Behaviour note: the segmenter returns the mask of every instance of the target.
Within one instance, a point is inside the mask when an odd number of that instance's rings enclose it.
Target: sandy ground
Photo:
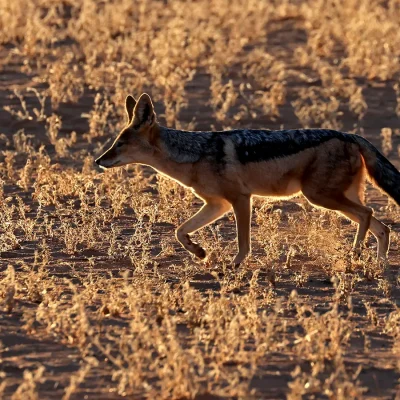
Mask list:
[[[40,399],[60,399],[69,381],[71,372],[77,371],[82,361],[81,356],[75,347],[59,341],[40,331],[30,335],[24,328],[23,309],[38,307],[33,303],[18,301],[12,313],[0,312],[0,341],[2,345],[0,360],[0,371],[7,376],[8,384],[4,398],[9,398],[20,382],[24,370],[42,364],[46,369],[46,381],[40,384]],[[400,372],[396,367],[396,358],[390,349],[394,340],[383,333],[379,324],[374,328],[366,324],[364,301],[370,302],[375,309],[381,321],[393,310],[393,306],[385,299],[375,283],[365,281],[358,284],[353,293],[354,318],[359,320],[358,333],[352,340],[345,357],[349,370],[356,370],[361,363],[362,369],[359,378],[362,385],[368,388],[364,398],[394,399],[399,393]],[[20,72],[23,60],[15,55],[0,71],[0,133],[9,138],[20,129],[24,129],[36,145],[44,144],[50,155],[55,153],[45,134],[44,124],[36,121],[19,121],[3,109],[4,106],[18,106],[18,100],[11,96],[13,88],[42,87],[31,76]],[[368,111],[361,124],[365,135],[371,142],[380,147],[379,131],[383,127],[398,128],[398,119],[395,114],[396,101],[391,82],[360,82],[368,105]],[[116,277],[122,268],[129,268],[129,262],[121,261],[120,265],[108,263],[107,249],[100,244],[96,250],[82,250],[78,256],[72,257],[64,252],[59,244],[51,248],[52,260],[48,268],[55,277],[73,277],[73,269],[83,272],[88,270],[88,259],[93,256],[96,261],[96,272],[100,274],[111,273]],[[299,361],[293,357],[276,353],[271,356],[251,384],[265,398],[284,399],[291,373]],[[207,104],[209,96],[209,77],[204,73],[198,73],[187,88],[190,106],[181,113],[181,121],[188,123],[195,117],[197,129],[208,129],[212,123],[219,127],[212,118],[211,109]],[[59,111],[63,121],[62,136],[76,130],[78,137],[78,148],[90,155],[97,144],[89,145],[81,137],[88,129],[88,120],[81,116],[92,108],[95,92],[88,89],[77,104],[62,104]],[[323,271],[311,267],[305,259],[304,264],[309,271],[309,281],[296,290],[313,307],[323,312],[328,306],[335,289]],[[98,368],[94,368],[73,398],[110,399],[119,397],[112,387],[110,365],[103,361]],[[281,117],[274,122],[262,118],[241,122],[241,126],[280,128],[298,127],[299,123],[295,115],[291,104],[300,88],[309,85],[299,77],[292,76],[288,85],[290,89],[287,101],[281,109]],[[304,41],[304,34],[289,22],[278,26],[270,34],[268,48],[275,55],[288,62],[291,58],[295,41]],[[1,253],[0,270],[4,271],[8,265],[13,265],[18,273],[22,261],[28,264],[32,263],[38,242],[23,242],[22,248]],[[391,225],[394,231],[400,232],[400,221],[389,220],[381,208],[388,201],[375,190],[369,189],[367,197],[379,218]],[[201,291],[212,289],[218,292],[218,282],[206,271],[191,278],[191,285]],[[275,288],[276,295],[287,299],[294,287],[290,278],[292,271],[287,270],[281,277]],[[183,250],[176,244],[176,254],[170,259],[161,261],[161,271],[172,286],[178,281],[168,267],[171,262],[178,263]],[[397,243],[391,243],[389,274],[393,277],[399,272],[400,254]],[[32,191],[26,191],[8,182],[5,190],[8,196],[18,195],[29,204]],[[130,234],[134,219],[128,215],[116,221],[126,237]],[[159,230],[152,233],[156,245],[158,235],[173,235],[173,225],[160,222]],[[233,239],[234,235],[232,219],[224,218],[222,231],[227,240]],[[345,115],[343,131],[353,129],[357,119]],[[398,166],[397,147],[400,143],[400,137],[394,137],[394,150],[389,158]],[[299,212],[299,208],[289,202],[282,202],[280,206],[284,212]],[[366,358],[364,351],[364,328],[371,342],[371,350]],[[236,81],[241,79],[239,68],[230,70],[228,78]],[[62,163],[80,169],[82,165],[74,160],[64,159]],[[32,92],[28,101],[28,107],[38,107],[37,101]],[[391,297],[399,303],[400,291],[398,287],[393,289]],[[343,221],[343,227],[350,235],[354,233],[354,227]],[[8,54],[12,47],[1,50],[0,58]],[[261,275],[260,279],[267,288],[269,284],[267,277]],[[285,317],[289,322],[297,317],[289,313]],[[124,318],[109,323],[126,324]],[[24,166],[24,159],[17,159],[17,165]],[[7,149],[3,139],[0,144],[2,150]],[[313,73],[297,67],[298,72]],[[282,229],[282,234],[291,227],[286,225]],[[156,104],[156,109],[162,109],[162,104]]]

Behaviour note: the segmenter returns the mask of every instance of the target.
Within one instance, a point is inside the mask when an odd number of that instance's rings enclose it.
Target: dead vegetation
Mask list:
[[[340,216],[314,209],[301,199],[275,203],[256,198],[253,225],[253,256],[239,271],[231,272],[227,265],[234,250],[233,215],[198,233],[196,238],[207,246],[210,256],[204,265],[192,259],[175,241],[173,229],[201,205],[189,191],[141,166],[132,166],[99,174],[92,160],[124,124],[123,100],[127,94],[152,93],[161,123],[185,129],[240,127],[321,127],[351,131],[365,135],[396,163],[398,146],[400,29],[400,6],[398,0],[380,1],[256,1],[201,0],[195,1],[0,0],[0,72],[5,78],[0,81],[0,397],[16,399],[143,398],[153,399],[218,398],[323,398],[334,399],[395,398],[400,396],[399,228],[400,210],[371,189],[367,196],[378,215],[393,227],[388,266],[376,265],[372,238],[359,262],[349,256],[354,227]]]

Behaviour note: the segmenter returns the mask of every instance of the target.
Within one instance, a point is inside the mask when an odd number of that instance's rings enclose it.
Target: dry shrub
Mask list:
[[[339,109],[340,103],[338,99],[330,94],[329,92],[322,89],[312,88],[308,89],[301,89],[299,93],[299,98],[292,103],[296,115],[304,127],[311,127],[320,126],[321,128],[341,130],[340,129],[342,125],[338,118],[342,113]]]
[[[294,379],[289,385],[288,399],[300,399],[307,395],[314,395],[322,393],[330,398],[340,399],[344,400],[348,398],[362,399],[365,390],[357,380],[361,368],[352,374],[347,371],[344,361],[344,356],[354,327],[350,320],[345,318],[339,313],[338,306],[334,305],[330,311],[320,315],[312,310],[300,300],[296,292],[292,292],[291,298],[304,332],[295,342],[295,350],[302,360],[310,363],[310,372],[305,372],[298,365],[292,374]]]
[[[392,140],[392,129],[390,128],[383,128],[381,129],[381,133],[380,135],[382,139],[382,150],[384,155],[387,156],[390,154],[393,149]]]
[[[377,1],[351,1],[341,5],[333,1],[327,1],[315,0],[302,4],[302,11],[310,34],[308,44],[311,50],[318,56],[333,56],[337,45],[343,46],[346,55],[343,59],[342,66],[348,68],[350,73],[370,79],[378,78],[383,80],[391,78],[399,71],[399,67],[395,60],[400,53],[399,40],[399,34],[396,21],[399,15],[399,10],[395,1],[389,1],[387,7]]]
[[[56,111],[59,107],[61,102],[71,102],[76,103],[83,93],[84,87],[84,80],[79,67],[79,63],[73,52],[67,52],[53,63],[47,67],[46,73],[44,75],[49,86],[48,91],[51,101],[52,108]]]
[[[14,400],[39,400],[39,395],[37,385],[44,381],[43,375],[45,371],[45,367],[40,365],[37,370],[33,372],[29,370],[24,370],[23,376],[23,380],[11,398]]]
[[[2,279],[0,289],[1,289],[0,293],[2,302],[2,305],[7,313],[12,312],[14,306],[15,300],[14,298],[16,290],[15,271],[14,269],[10,264],[7,268],[5,277]]]

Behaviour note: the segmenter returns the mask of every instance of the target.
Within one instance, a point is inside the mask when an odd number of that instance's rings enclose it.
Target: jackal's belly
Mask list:
[[[273,160],[268,162],[248,164],[242,168],[240,175],[241,184],[245,190],[252,194],[261,196],[284,197],[290,197],[298,194],[301,190],[301,180],[307,163],[299,163],[300,159],[293,159]]]
[[[250,191],[253,195],[271,197],[275,197],[286,198],[294,196],[301,192],[301,185],[299,180],[295,179],[288,180],[284,180],[271,182],[264,182],[262,185],[262,182],[249,182],[248,185]]]
[[[198,163],[194,180],[188,185],[201,197],[213,197],[236,198],[238,194],[287,198],[298,194],[301,190],[301,184],[304,172],[312,159],[314,154],[313,150],[307,150],[298,155],[261,162],[242,164],[236,161],[230,163],[226,165],[218,171],[215,166],[211,167],[206,163]]]
[[[229,174],[223,174],[222,176],[208,175],[206,174],[202,176],[202,179],[191,185],[192,189],[199,197],[203,198],[222,197],[228,199],[236,198],[238,194],[251,195],[270,197],[286,198],[291,197],[297,194],[301,191],[301,186],[300,179],[295,173],[281,174],[276,175],[264,173],[245,173],[243,170],[242,173],[237,175]]]

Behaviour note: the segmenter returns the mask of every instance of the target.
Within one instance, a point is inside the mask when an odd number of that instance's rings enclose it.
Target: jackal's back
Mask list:
[[[316,147],[333,139],[337,139],[346,142],[354,143],[356,139],[352,135],[333,130],[321,129],[281,130],[254,130],[246,129],[223,131],[182,131],[162,128],[161,137],[173,160],[179,163],[193,163],[205,158],[211,158],[219,164],[226,164],[228,155],[227,148],[234,150],[237,159],[241,164],[254,163],[287,157],[308,149]]]

